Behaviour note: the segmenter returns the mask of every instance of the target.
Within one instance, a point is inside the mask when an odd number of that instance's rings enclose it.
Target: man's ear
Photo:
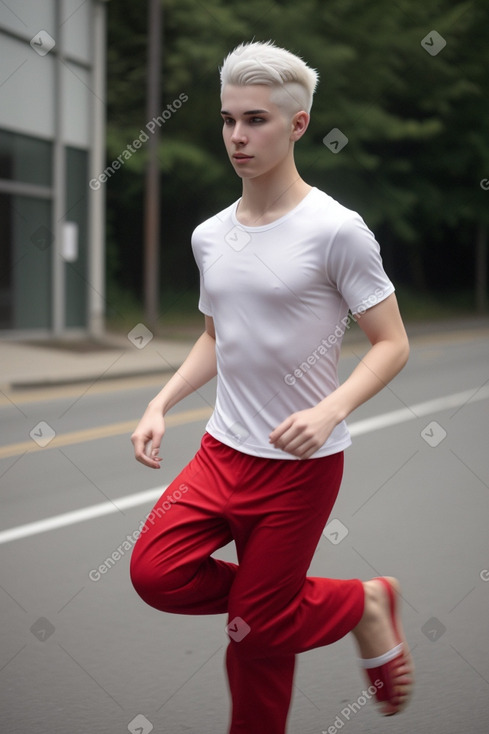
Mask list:
[[[306,111],[302,110],[294,114],[291,121],[291,140],[295,142],[300,139],[307,129],[310,119],[310,115]]]

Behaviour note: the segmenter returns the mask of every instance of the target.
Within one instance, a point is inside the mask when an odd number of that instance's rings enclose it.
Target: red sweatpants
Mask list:
[[[135,588],[144,601],[161,611],[186,614],[228,613],[228,633],[230,640],[225,660],[233,705],[229,734],[284,734],[291,697],[296,654],[340,639],[357,625],[363,613],[364,597],[363,586],[359,580],[336,580],[306,576],[313,555],[338,493],[343,469],[343,454],[308,460],[271,460],[248,455],[224,445],[206,433],[196,456],[167,489],[149,515],[134,549],[131,561],[131,577]],[[239,565],[215,559],[210,554],[231,541],[235,541]]]

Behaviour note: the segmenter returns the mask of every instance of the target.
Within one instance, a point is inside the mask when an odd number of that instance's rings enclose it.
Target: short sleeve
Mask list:
[[[326,265],[327,274],[332,281],[354,315],[363,313],[369,308],[381,302],[395,291],[394,286],[385,272],[380,253],[380,247],[373,234],[359,215],[355,215],[341,225],[327,254]]]
[[[204,284],[204,279],[202,274],[199,268],[200,276],[200,294],[198,306],[199,309],[204,315],[211,316],[213,315],[209,297]]]
[[[195,261],[199,271],[200,281],[200,293],[198,307],[203,314],[208,316],[212,316],[212,309],[209,295],[205,288],[203,272],[202,253],[201,243],[198,234],[199,226],[192,232],[191,245]]]

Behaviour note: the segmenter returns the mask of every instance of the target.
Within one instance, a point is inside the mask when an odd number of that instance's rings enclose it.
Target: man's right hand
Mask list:
[[[147,408],[131,437],[133,445],[136,460],[148,467],[159,470],[162,460],[159,454],[160,446],[165,430],[165,423],[161,407],[154,406],[150,403]]]
[[[149,404],[131,437],[134,448],[135,458],[144,465],[154,469],[159,468],[162,460],[159,454],[161,441],[165,432],[165,426],[164,415],[180,401],[200,388],[217,374],[215,331],[213,319],[209,316],[205,316],[206,329],[195,344],[183,363],[158,394]]]

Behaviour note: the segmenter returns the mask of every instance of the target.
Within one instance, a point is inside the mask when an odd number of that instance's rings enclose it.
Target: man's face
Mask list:
[[[282,109],[270,101],[271,87],[264,85],[254,85],[242,86],[226,85],[222,91],[221,99],[222,105],[221,114],[223,118],[223,139],[231,162],[239,177],[251,179],[270,172],[283,162],[292,153],[293,143],[291,136],[293,126],[291,117]]]

